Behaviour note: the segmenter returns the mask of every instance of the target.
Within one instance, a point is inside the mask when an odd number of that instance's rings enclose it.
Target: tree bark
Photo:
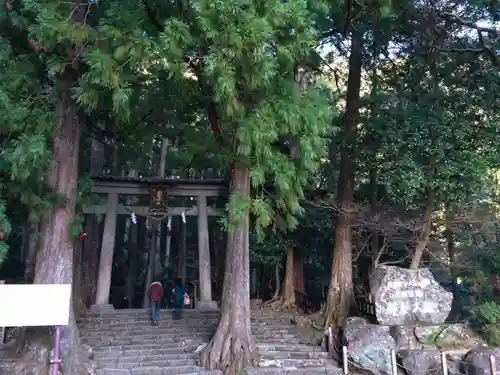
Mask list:
[[[304,264],[302,260],[295,257],[294,272],[294,279],[295,291],[299,292],[305,295],[306,293],[304,277]]]
[[[281,286],[280,269],[281,267],[280,263],[282,262],[277,261],[274,268],[275,268],[275,279],[276,285],[275,292],[273,296],[272,300],[278,300],[280,296],[281,290]]]
[[[211,370],[218,368],[226,375],[238,374],[248,365],[256,365],[258,360],[258,351],[251,333],[250,315],[249,262],[249,209],[247,208],[246,214],[242,223],[236,223],[233,212],[229,211],[230,227],[227,240],[227,248],[226,265],[223,292],[221,317],[215,334],[209,343],[201,352],[201,362],[204,367]],[[231,199],[240,196],[246,199],[250,199],[250,174],[249,169],[235,167],[231,173]]]
[[[81,124],[77,112],[77,106],[70,94],[69,87],[64,87],[59,93],[57,110],[58,120],[53,133],[53,153],[54,167],[47,173],[46,182],[49,187],[66,198],[63,204],[54,208],[51,214],[43,220],[41,232],[41,245],[37,254],[34,280],[35,284],[73,284],[73,240],[68,229],[68,224],[75,214],[77,180],[78,176],[78,162],[81,131]],[[64,374],[85,375],[86,371],[80,351],[80,339],[74,311],[73,303],[71,303],[68,325],[61,327],[61,335],[62,365]],[[35,344],[28,345],[28,351],[24,354],[28,358],[35,358],[29,348],[41,348]]]
[[[362,63],[362,48],[363,40],[360,32],[354,29],[351,33],[352,38],[346,103],[346,108],[343,120],[344,145],[341,150],[341,156],[338,181],[337,204],[337,213],[335,219],[335,245],[333,250],[332,271],[330,284],[325,312],[325,325],[340,327],[349,315],[354,305],[354,295],[352,277],[352,216],[351,211],[354,198],[354,188],[355,166],[354,145],[356,141],[356,131],[359,118],[361,73]]]
[[[25,260],[25,270],[24,277],[25,283],[32,283],[34,278],[35,266],[36,260],[36,256],[39,245],[39,231],[40,225],[37,221],[37,223],[30,223],[28,226],[27,252]]]
[[[295,294],[295,282],[294,278],[295,274],[295,249],[291,247],[287,250],[286,264],[283,290],[282,299],[283,297],[283,308],[287,308],[294,307],[296,303]]]
[[[430,234],[431,228],[431,224],[434,201],[433,197],[431,195],[426,204],[424,213],[423,218],[422,228],[419,234],[415,249],[411,259],[410,269],[417,269],[420,265],[424,250],[425,250],[429,241]]]

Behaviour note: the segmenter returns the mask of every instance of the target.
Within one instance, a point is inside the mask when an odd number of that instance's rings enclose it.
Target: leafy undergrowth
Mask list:
[[[500,304],[494,302],[488,301],[479,304],[472,309],[472,323],[481,334],[488,344],[495,346],[500,346]]]

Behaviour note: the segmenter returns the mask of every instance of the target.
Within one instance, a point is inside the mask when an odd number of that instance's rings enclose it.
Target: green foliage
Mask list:
[[[7,254],[8,248],[7,242],[5,240],[11,232],[11,227],[10,222],[6,214],[6,202],[0,200],[0,230],[5,236],[4,240],[0,240],[0,265],[5,258]]]
[[[475,323],[479,325],[480,330],[484,337],[490,345],[496,346],[500,345],[500,304],[490,301],[486,301],[476,306],[473,310],[473,316]]]
[[[263,237],[263,230],[274,221],[277,213],[280,217],[280,229],[290,229],[297,225],[296,216],[301,214],[300,200],[309,174],[317,169],[319,158],[324,155],[326,145],[322,136],[331,128],[332,108],[314,86],[301,91],[294,79],[294,71],[310,54],[316,42],[312,13],[306,1],[266,3],[242,0],[234,2],[204,2],[183,4],[184,9],[177,15],[165,19],[165,31],[161,34],[159,43],[164,49],[172,70],[172,77],[177,80],[179,85],[192,85],[193,77],[197,79],[199,87],[188,101],[200,102],[200,112],[205,115],[211,97],[216,104],[223,139],[225,143],[221,152],[227,165],[234,161],[251,170],[252,185],[258,194],[252,202],[236,196],[229,206],[235,217],[249,207],[256,218],[254,222],[258,236]],[[284,136],[292,136],[300,140],[300,157],[293,161],[274,146]],[[272,181],[276,190],[275,196],[260,193],[267,181]],[[190,67],[184,62],[189,58],[195,65]]]

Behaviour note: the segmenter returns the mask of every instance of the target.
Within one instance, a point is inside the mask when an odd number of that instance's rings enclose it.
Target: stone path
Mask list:
[[[151,327],[148,313],[143,310],[120,310],[114,312],[90,315],[79,322],[83,342],[93,347],[95,360],[98,366],[96,375],[220,375],[219,371],[208,372],[197,366],[198,355],[195,351],[197,347],[208,341],[216,329],[218,314],[186,311],[182,323],[173,321],[169,312],[162,312],[159,327]],[[261,356],[260,367],[247,370],[247,375],[257,375],[262,374],[317,375],[322,374],[339,375],[343,372],[319,347],[300,344],[296,327],[291,324],[289,315],[260,312],[252,312],[252,331],[258,345]]]

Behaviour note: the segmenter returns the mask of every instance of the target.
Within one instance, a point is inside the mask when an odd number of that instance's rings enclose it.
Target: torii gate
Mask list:
[[[216,197],[226,195],[225,180],[221,179],[193,180],[189,179],[140,178],[105,176],[93,177],[92,193],[107,195],[107,201],[106,205],[91,206],[84,209],[84,214],[105,214],[104,230],[101,247],[96,296],[96,303],[91,307],[92,311],[100,312],[115,309],[109,302],[113,257],[114,253],[117,215],[122,214],[130,215],[132,211],[139,215],[169,214],[169,216],[182,215],[198,217],[198,251],[199,273],[199,300],[196,307],[201,310],[213,310],[218,308],[212,297],[208,221],[208,216],[218,216],[222,214],[221,210],[207,206],[207,197]],[[131,195],[138,196],[150,195],[151,199],[150,206],[126,206],[119,203],[119,195]],[[197,206],[189,208],[185,207],[168,207],[167,196],[185,196],[197,198]]]

